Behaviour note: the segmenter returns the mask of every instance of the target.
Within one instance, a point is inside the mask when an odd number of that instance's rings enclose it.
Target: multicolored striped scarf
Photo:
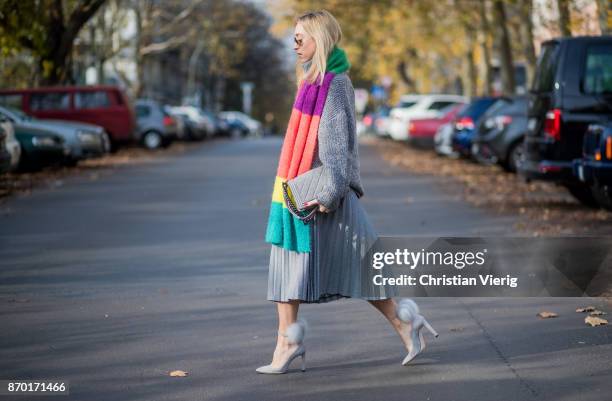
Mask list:
[[[300,85],[295,100],[283,143],[274,184],[265,241],[292,251],[303,252],[311,252],[311,224],[304,223],[290,213],[284,200],[281,184],[311,169],[317,142],[317,137],[320,119],[332,79],[337,74],[347,71],[350,67],[345,51],[335,45],[328,57],[323,82],[319,85],[320,79],[315,80],[314,84],[309,83],[304,80]],[[293,196],[289,193],[290,197],[293,201]]]

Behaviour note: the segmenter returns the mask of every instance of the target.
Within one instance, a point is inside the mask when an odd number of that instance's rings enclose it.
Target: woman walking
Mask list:
[[[382,288],[364,293],[365,277],[362,273],[362,259],[378,237],[359,201],[364,194],[360,178],[358,148],[356,133],[354,89],[347,73],[350,67],[346,54],[338,45],[342,36],[341,28],[335,18],[326,10],[304,13],[295,20],[294,41],[299,63],[297,70],[298,90],[283,144],[275,180],[265,241],[271,244],[267,299],[276,302],[279,322],[276,347],[270,364],[257,368],[256,372],[274,374],[285,373],[293,359],[300,357],[305,371],[305,347],[303,341],[307,323],[302,319],[298,320],[299,303],[324,303],[343,298],[360,298],[368,301],[385,316],[399,335],[408,352],[402,364],[407,363],[424,350],[425,344],[421,330],[425,326],[437,337],[435,332],[419,312],[418,306],[411,299],[393,300],[393,290]],[[295,199],[283,184],[317,168],[321,171],[316,196],[303,205],[293,205]],[[314,218],[306,223],[297,217],[295,206],[316,208]]]

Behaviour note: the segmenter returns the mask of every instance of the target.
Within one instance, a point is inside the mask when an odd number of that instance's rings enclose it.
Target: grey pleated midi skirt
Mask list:
[[[291,300],[299,300],[303,303],[323,303],[343,298],[358,298],[372,300],[389,298],[396,295],[390,288],[374,288],[367,282],[369,274],[363,267],[362,260],[379,236],[373,227],[355,192],[351,188],[341,201],[337,209],[329,213],[317,212],[312,222],[311,239],[311,252],[296,252],[271,244],[267,300],[285,302]]]

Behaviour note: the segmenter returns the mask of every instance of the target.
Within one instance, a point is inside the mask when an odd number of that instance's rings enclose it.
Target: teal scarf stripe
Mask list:
[[[306,224],[291,214],[287,208],[284,208],[282,204],[277,202],[272,202],[268,222],[265,241],[271,243],[289,250],[300,252],[311,252],[310,226]]]

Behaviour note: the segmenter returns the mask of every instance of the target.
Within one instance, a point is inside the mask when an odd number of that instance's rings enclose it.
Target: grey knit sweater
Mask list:
[[[360,198],[365,194],[361,183],[358,144],[356,137],[355,98],[352,82],[346,73],[340,73],[335,76],[331,82],[321,117],[318,133],[317,148],[313,161],[312,168],[323,165],[323,178],[326,183],[317,198],[321,204],[332,211],[338,208],[341,199],[352,187]],[[304,72],[308,69],[313,60],[303,63]]]

